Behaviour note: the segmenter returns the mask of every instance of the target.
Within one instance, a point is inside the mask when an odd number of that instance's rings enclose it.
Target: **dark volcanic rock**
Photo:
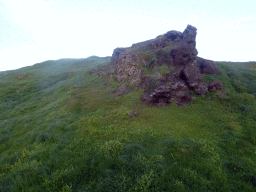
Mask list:
[[[154,86],[154,89],[150,93],[146,93],[142,96],[142,100],[150,105],[165,106],[169,103],[174,101],[178,106],[183,106],[187,103],[191,101],[191,96],[188,92],[191,88],[194,92],[202,97],[204,97],[207,90],[207,84],[204,83],[200,73],[199,66],[197,62],[197,51],[195,47],[196,27],[188,26],[183,33],[183,43],[179,46],[171,50],[170,54],[173,59],[174,66],[178,68],[172,70],[165,80],[158,84]]]
[[[208,84],[208,88],[209,92],[212,92],[218,90],[223,90],[224,92],[228,91],[226,89],[222,87],[222,83],[216,80],[212,81],[212,82]]]
[[[115,49],[114,50],[114,51],[112,55],[111,62],[111,66],[117,66],[119,60],[119,56],[121,53],[126,51],[128,49],[126,48],[117,48]]]
[[[164,35],[164,39],[165,38],[164,40],[170,39],[172,40],[176,40],[177,38],[181,40],[183,38],[183,34],[182,33],[178,31],[173,30],[168,32]]]
[[[165,52],[161,49],[155,53],[157,59],[156,63],[155,61],[151,61],[149,64],[149,66],[151,69],[157,67],[155,66],[160,66],[165,63],[170,66],[171,66],[175,65],[173,63],[173,59],[170,54]]]
[[[189,24],[185,30],[184,29],[183,36],[183,41],[189,44],[193,43],[194,45],[195,43],[196,36],[197,32],[197,29],[194,27],[190,25]]]
[[[197,57],[197,61],[199,65],[201,74],[205,74],[210,75],[208,74],[212,75],[216,75],[219,74],[219,70],[216,65],[215,65],[213,61],[204,59],[200,57]]]
[[[212,61],[197,57],[198,52],[196,48],[196,41],[197,29],[189,24],[183,33],[172,30],[163,35],[161,35],[154,39],[139,43],[134,44],[129,48],[116,48],[113,53],[110,66],[114,70],[116,81],[122,85],[112,93],[116,95],[123,95],[128,93],[132,90],[121,82],[128,78],[128,83],[135,86],[139,89],[144,89],[144,93],[141,97],[141,100],[151,106],[166,107],[169,103],[174,102],[179,106],[186,106],[193,98],[189,92],[189,91],[193,91],[201,97],[205,97],[206,92],[210,91],[221,90],[226,91],[218,81],[214,81],[208,84],[204,83],[201,74],[206,74],[215,75],[219,73],[217,66]],[[165,73],[161,71],[165,69]]]
[[[184,66],[190,64],[191,64],[196,61],[197,55],[198,53],[195,47],[195,44],[189,44],[183,43],[182,45],[174,49],[172,49],[170,53],[173,59],[174,65],[177,66]]]

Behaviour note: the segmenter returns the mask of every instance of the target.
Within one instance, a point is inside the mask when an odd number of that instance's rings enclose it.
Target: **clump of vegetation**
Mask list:
[[[143,52],[143,56],[145,60],[149,60],[152,56],[153,55],[153,51],[152,50],[148,50]]]
[[[163,48],[163,51],[167,53],[169,53],[172,49],[176,47],[178,45],[170,45],[172,46],[167,46]]]
[[[109,155],[114,156],[118,155],[118,154],[123,147],[122,143],[117,140],[111,140],[107,142],[106,142],[104,146],[101,147],[102,150],[105,155]]]
[[[160,66],[156,66],[153,68],[152,69],[148,67],[144,68],[143,69],[142,71],[144,76],[147,77],[152,76],[152,75],[157,73],[158,71],[162,76],[163,79],[165,75],[170,74],[170,72],[168,68],[168,66],[171,70],[172,69],[176,67],[172,66],[171,67],[169,66],[165,63]]]
[[[168,67],[166,63],[164,63],[164,64],[160,66],[159,73],[160,71],[161,75],[165,75],[170,74],[170,71],[167,69]]]

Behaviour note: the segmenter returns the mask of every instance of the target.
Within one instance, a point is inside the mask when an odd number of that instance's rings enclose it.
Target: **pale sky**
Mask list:
[[[198,56],[216,61],[238,61],[243,62],[252,61],[256,61],[256,0],[245,0],[241,1],[235,0],[160,0],[0,0],[0,71],[12,70],[42,62],[48,60],[55,60],[63,58],[86,58],[93,55],[101,57],[112,56],[113,50],[118,47],[129,47],[133,44],[155,38],[160,35],[172,30],[183,32],[187,26],[189,24],[197,28],[196,47],[198,51]]]

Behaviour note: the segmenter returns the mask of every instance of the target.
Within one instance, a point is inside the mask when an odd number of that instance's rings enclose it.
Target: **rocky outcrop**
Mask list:
[[[206,74],[215,75],[219,73],[217,66],[212,61],[197,57],[198,52],[196,48],[196,41],[197,29],[189,24],[183,33],[172,30],[163,35],[161,35],[154,39],[140,43],[134,44],[129,48],[116,48],[113,53],[111,63],[108,67],[115,70],[115,75],[114,77],[121,86],[117,90],[113,92],[116,95],[123,95],[128,93],[131,91],[127,85],[121,82],[128,78],[128,83],[135,86],[139,89],[144,89],[144,93],[141,97],[142,101],[150,106],[158,106],[163,107],[174,101],[179,106],[186,106],[193,98],[189,92],[191,90],[201,97],[205,97],[206,91],[225,90],[219,81],[214,81],[208,84],[204,83],[201,74]]]

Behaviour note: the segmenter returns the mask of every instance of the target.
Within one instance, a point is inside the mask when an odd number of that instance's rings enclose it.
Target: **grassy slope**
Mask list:
[[[218,80],[230,91],[226,93],[227,97],[219,99],[216,95],[221,91],[206,94],[205,98],[198,97],[185,107],[178,107],[172,103],[165,108],[149,107],[138,100],[143,90],[136,90],[122,97],[111,94],[119,85],[113,80],[98,79],[98,74],[89,75],[89,70],[97,66],[110,64],[110,58],[91,57],[86,59],[73,60],[69,59],[50,61],[13,71],[0,72],[0,191],[226,191],[256,191],[256,117],[256,107],[255,103],[256,91],[255,83],[256,79],[255,63],[228,63],[220,62],[216,63],[221,73],[215,76],[203,75],[205,82],[209,83],[213,80]],[[128,118],[127,112],[138,110],[138,115],[132,118]],[[107,88],[102,85],[106,83],[113,83],[112,87]],[[25,77],[19,80],[15,77],[20,74]],[[65,74],[72,71],[73,75]]]

